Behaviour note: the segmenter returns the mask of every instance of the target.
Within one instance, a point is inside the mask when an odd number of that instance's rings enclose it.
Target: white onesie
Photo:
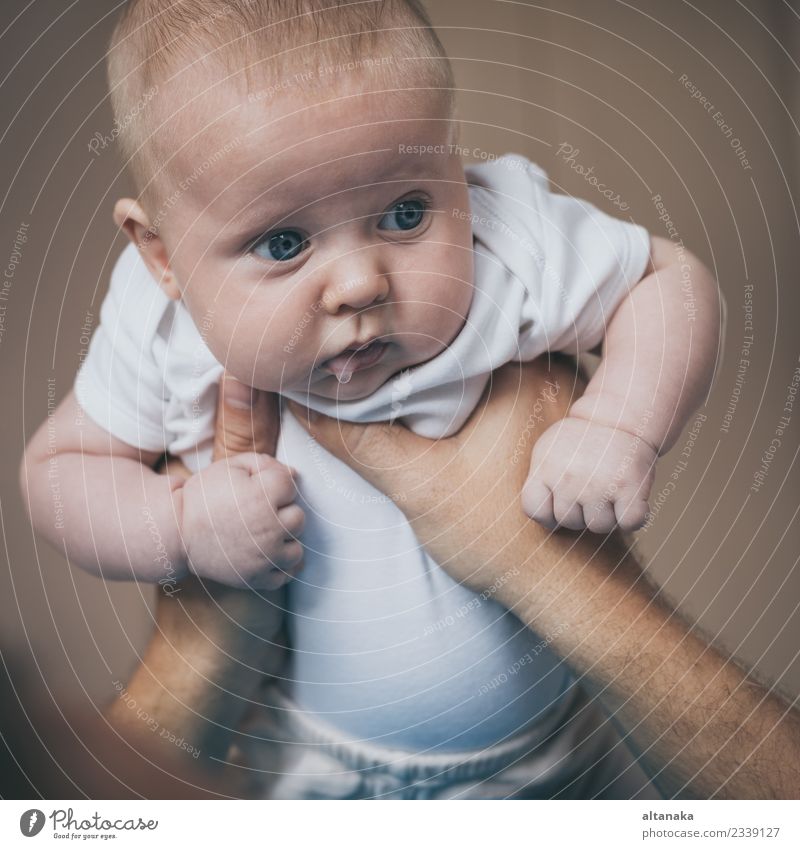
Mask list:
[[[471,750],[495,744],[538,723],[553,721],[573,680],[566,666],[547,649],[548,635],[534,635],[500,605],[457,584],[422,550],[399,507],[310,438],[284,405],[276,459],[299,469],[300,505],[306,510],[305,569],[288,587],[289,630],[293,652],[282,688],[297,705],[353,738],[417,752]],[[287,396],[324,413],[352,421],[399,420],[423,436],[435,438],[455,433],[472,412],[492,371],[510,360],[528,361],[549,350],[575,353],[590,350],[603,340],[606,323],[626,293],[642,277],[649,257],[649,236],[643,228],[611,218],[584,201],[549,193],[546,174],[522,156],[510,155],[467,169],[474,240],[474,295],[465,326],[450,346],[437,357],[393,377],[368,398],[340,402],[291,392]],[[91,345],[75,384],[78,401],[92,419],[122,440],[147,450],[168,450],[195,471],[210,463],[217,390],[223,367],[211,354],[183,304],[166,298],[131,245],[118,260]]]

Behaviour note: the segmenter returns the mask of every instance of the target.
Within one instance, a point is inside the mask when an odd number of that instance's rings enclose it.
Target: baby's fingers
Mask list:
[[[305,513],[302,508],[296,504],[292,504],[277,511],[277,517],[282,527],[288,534],[295,538],[300,536],[304,528],[305,522]]]
[[[276,508],[286,507],[294,502],[298,495],[297,487],[289,468],[281,464],[275,464],[259,471],[252,479],[257,480],[272,505]]]
[[[529,478],[524,485],[521,497],[522,508],[524,513],[548,529],[554,529],[557,523],[553,511],[553,499],[551,490],[540,480],[536,478]]]
[[[300,542],[292,541],[284,544],[280,554],[260,576],[252,582],[252,588],[266,590],[276,589],[287,583],[299,573],[304,565],[304,551]]]
[[[619,527],[622,531],[629,532],[635,531],[639,529],[645,524],[649,509],[647,500],[636,497],[618,499],[615,504],[615,513]]]
[[[568,529],[578,531],[585,529],[583,510],[580,504],[570,497],[561,495],[560,496],[557,489],[553,498],[554,514],[559,526]]]
[[[294,568],[302,561],[304,552],[302,544],[298,540],[294,540],[285,543],[281,552],[279,562],[275,565],[282,570],[288,570]]]
[[[586,528],[591,532],[601,534],[609,533],[614,527],[617,521],[614,506],[606,501],[601,501],[587,504],[583,506],[583,515]]]

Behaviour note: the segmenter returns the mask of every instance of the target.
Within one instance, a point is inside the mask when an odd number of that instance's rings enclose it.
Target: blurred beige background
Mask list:
[[[515,151],[531,157],[548,172],[555,186],[667,236],[651,198],[659,193],[685,243],[714,269],[728,302],[726,352],[686,467],[677,466],[686,438],[661,463],[655,497],[678,467],[677,483],[637,545],[652,575],[701,627],[792,695],[800,692],[798,532],[798,404],[759,492],[748,490],[774,435],[800,352],[798,328],[798,152],[800,24],[798,4],[774,0],[677,2],[585,0],[533,3],[480,0],[429,0],[428,6],[456,69],[465,146],[482,155]],[[99,705],[113,694],[112,681],[128,676],[150,630],[153,588],[127,584],[107,585],[68,566],[59,554],[33,538],[17,492],[16,471],[25,440],[70,387],[97,318],[111,266],[124,244],[110,220],[113,200],[128,190],[113,146],[93,156],[89,140],[112,129],[102,59],[118,3],[5,0],[7,29],[2,35],[3,91],[1,288],[0,295],[0,368],[5,399],[1,512],[4,567],[0,576],[0,646],[15,651],[40,699],[60,703],[82,692]],[[589,168],[630,207],[622,213],[556,153],[562,143],[580,151],[572,161]],[[750,358],[737,387],[746,286],[751,284],[754,328]],[[715,106],[710,113],[692,95],[688,82]],[[735,393],[735,410],[726,430],[724,416]],[[717,111],[730,131],[714,120]]]

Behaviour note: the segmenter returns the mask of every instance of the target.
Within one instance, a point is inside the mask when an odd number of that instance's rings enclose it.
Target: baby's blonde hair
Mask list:
[[[108,77],[119,142],[138,190],[147,196],[152,178],[174,151],[157,131],[159,124],[174,114],[175,106],[158,102],[158,87],[175,74],[199,62],[204,69],[215,62],[226,76],[243,71],[249,87],[255,78],[268,87],[313,56],[313,67],[324,66],[371,72],[386,89],[440,89],[446,117],[453,115],[455,87],[450,63],[420,0],[130,0],[113,32],[108,58]],[[303,86],[314,86],[316,79],[303,79]]]

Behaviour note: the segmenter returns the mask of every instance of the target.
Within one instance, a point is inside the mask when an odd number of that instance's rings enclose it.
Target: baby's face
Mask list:
[[[271,391],[293,390],[346,400],[367,396],[397,372],[440,353],[461,330],[471,302],[473,264],[468,195],[461,160],[448,151],[452,123],[443,119],[434,95],[348,93],[341,85],[329,89],[316,106],[281,93],[281,100],[238,97],[234,104],[224,98],[194,119],[198,128],[227,115],[179,154],[178,171],[191,185],[177,200],[170,194],[161,234],[185,303],[211,351],[240,381]],[[413,145],[433,146],[425,156],[398,152]]]

